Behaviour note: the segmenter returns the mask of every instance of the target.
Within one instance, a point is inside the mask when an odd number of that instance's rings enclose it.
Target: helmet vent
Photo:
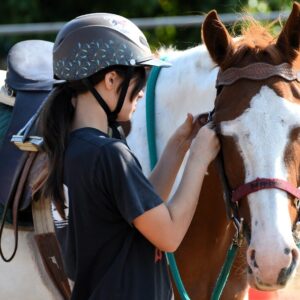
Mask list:
[[[141,43],[142,44],[147,47],[149,47],[149,46],[146,40],[143,36],[140,36],[139,39]]]

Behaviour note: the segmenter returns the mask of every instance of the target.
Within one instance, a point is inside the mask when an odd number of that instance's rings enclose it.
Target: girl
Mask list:
[[[98,13],[81,16],[67,23],[58,34],[54,45],[53,54],[54,73],[57,78],[66,82],[53,89],[40,118],[45,147],[49,162],[49,173],[43,188],[43,195],[53,200],[61,217],[55,224],[67,274],[75,282],[72,294],[72,299],[84,300],[89,299],[164,300],[171,299],[173,294],[165,258],[160,251],[174,252],[180,244],[191,222],[197,204],[204,175],[210,162],[214,159],[219,149],[219,143],[213,130],[206,126],[197,132],[199,127],[190,114],[171,137],[160,160],[149,179],[143,175],[140,164],[126,143],[124,137],[118,129],[118,121],[129,121],[137,106],[139,99],[143,97],[143,88],[146,82],[146,69],[152,66],[168,66],[168,64],[153,57],[146,39],[142,32],[130,21],[120,16],[106,13]],[[173,197],[168,200],[170,191],[185,154],[189,148],[190,152],[181,182]]]

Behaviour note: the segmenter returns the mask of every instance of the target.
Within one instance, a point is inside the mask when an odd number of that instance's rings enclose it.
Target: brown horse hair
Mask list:
[[[38,124],[39,129],[44,141],[43,148],[47,156],[47,168],[46,172],[42,172],[34,184],[36,188],[35,193],[36,197],[45,197],[51,200],[54,204],[61,217],[65,219],[66,217],[64,210],[65,208],[65,199],[63,185],[63,176],[64,154],[68,142],[68,138],[75,110],[71,102],[72,96],[88,91],[81,81],[74,81],[65,83],[54,88],[48,97],[39,117]],[[124,79],[129,69],[128,67],[122,66],[114,66],[103,70],[91,76],[90,79],[94,85],[103,80],[106,74],[110,71],[116,71],[119,76]],[[146,81],[145,69],[142,67],[134,67],[133,78],[137,79],[130,98],[133,99],[144,86]],[[119,87],[120,90],[125,82],[122,82]]]
[[[240,27],[241,36],[234,44],[234,52],[227,56],[222,64],[222,68],[226,69],[230,66],[240,66],[241,60],[245,64],[250,63],[245,58],[249,57],[253,63],[253,59],[257,62],[266,61],[266,60],[273,64],[279,64],[287,60],[285,59],[276,46],[276,38],[270,29],[280,20],[276,20],[268,24],[263,25],[250,16],[247,15],[243,17],[242,23],[236,23],[234,28]]]

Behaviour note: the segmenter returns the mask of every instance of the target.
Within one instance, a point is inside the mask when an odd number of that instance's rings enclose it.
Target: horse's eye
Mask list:
[[[217,89],[217,96],[220,94],[223,87],[224,86],[219,86],[215,89]]]

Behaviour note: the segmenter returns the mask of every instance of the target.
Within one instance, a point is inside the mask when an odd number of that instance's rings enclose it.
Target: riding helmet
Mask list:
[[[65,24],[58,34],[54,43],[53,56],[53,66],[55,77],[69,81],[80,80],[88,77],[107,67],[118,65],[135,67],[140,66],[158,66],[163,67],[170,66],[170,64],[158,59],[154,58],[147,41],[144,35],[138,27],[131,21],[121,16],[108,13],[94,13],[77,17]]]

